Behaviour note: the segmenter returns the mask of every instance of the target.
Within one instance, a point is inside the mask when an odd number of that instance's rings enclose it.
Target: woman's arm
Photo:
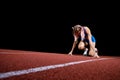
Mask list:
[[[69,54],[72,55],[74,48],[75,48],[78,41],[78,37],[74,35],[74,40],[71,51],[70,50]]]
[[[86,33],[87,33],[90,46],[90,49],[94,49],[92,50],[95,51],[95,48],[91,39],[92,36],[91,31],[88,27],[85,27]]]

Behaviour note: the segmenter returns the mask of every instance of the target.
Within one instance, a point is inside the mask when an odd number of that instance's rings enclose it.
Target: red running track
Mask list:
[[[91,57],[79,55],[75,55],[71,56],[66,54],[56,53],[42,52],[28,51],[14,50],[0,49],[0,80],[120,80],[120,57],[108,56],[100,56],[100,58],[99,59]]]

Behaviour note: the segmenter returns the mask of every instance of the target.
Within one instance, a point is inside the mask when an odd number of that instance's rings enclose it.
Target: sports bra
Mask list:
[[[84,27],[82,27],[82,30],[80,34],[81,40],[83,40],[87,38],[87,36],[88,36],[86,31]]]

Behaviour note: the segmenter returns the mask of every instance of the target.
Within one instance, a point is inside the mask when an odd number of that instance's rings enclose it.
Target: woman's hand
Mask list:
[[[68,55],[72,55],[72,51],[71,50],[68,54]]]

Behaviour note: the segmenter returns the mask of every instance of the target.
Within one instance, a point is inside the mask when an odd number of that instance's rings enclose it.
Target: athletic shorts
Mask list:
[[[92,42],[96,42],[96,40],[94,36],[91,37]],[[88,42],[89,44],[89,40],[88,39],[84,39],[84,42]]]

